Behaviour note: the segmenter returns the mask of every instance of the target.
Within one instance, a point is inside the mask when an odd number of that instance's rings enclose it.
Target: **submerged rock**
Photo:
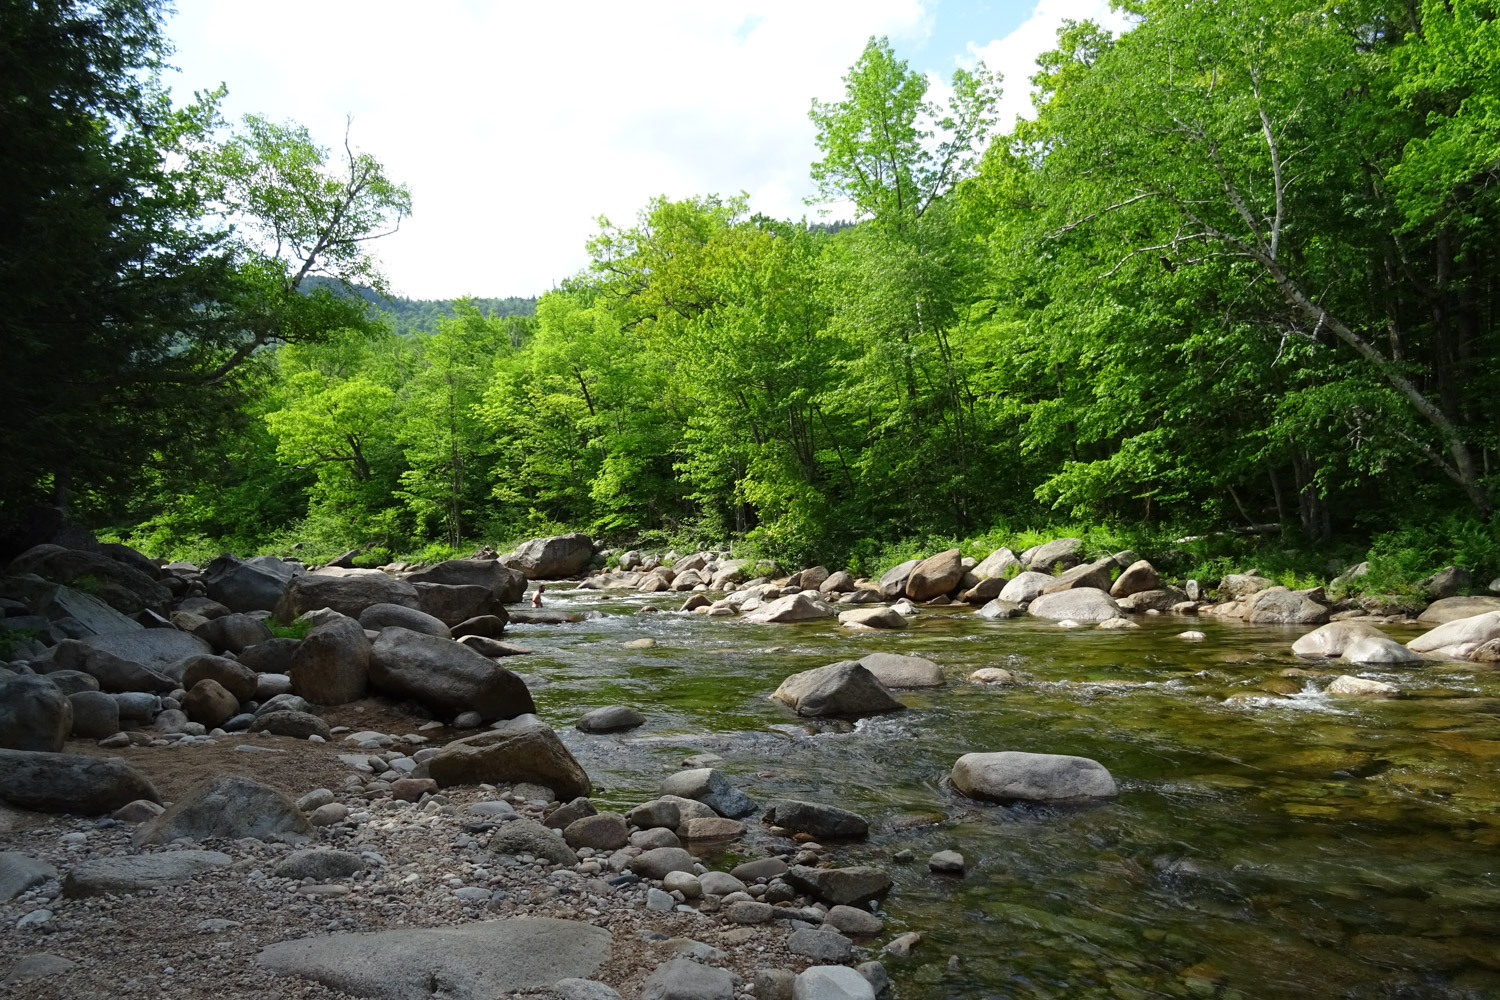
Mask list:
[[[1075,803],[1112,799],[1118,794],[1116,783],[1105,767],[1092,759],[1075,756],[1008,751],[992,753],[970,753],[959,758],[950,774],[955,789],[970,797],[1000,802]]]
[[[1400,697],[1401,691],[1395,686],[1384,682],[1342,674],[1329,684],[1326,690],[1326,694],[1343,697],[1388,698]]]

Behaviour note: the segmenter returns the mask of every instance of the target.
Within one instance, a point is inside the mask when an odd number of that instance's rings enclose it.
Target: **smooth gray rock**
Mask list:
[[[516,675],[460,643],[395,627],[382,630],[371,651],[369,678],[372,687],[390,696],[411,698],[436,709],[456,714],[468,710],[477,711],[484,720],[506,719],[535,712],[535,705],[525,684]]]
[[[1328,607],[1304,593],[1281,587],[1271,587],[1256,593],[1246,602],[1245,621],[1255,624],[1321,624],[1328,621],[1330,613]]]
[[[61,956],[45,953],[39,953],[23,956],[11,967],[2,985],[10,986],[22,984],[63,974],[75,968],[76,963]]]
[[[66,618],[76,622],[86,634],[98,634],[139,631],[145,628],[139,622],[119,612],[97,597],[65,586],[47,585],[46,590],[33,596],[30,603],[32,611],[53,621],[59,621]]]
[[[1079,622],[1101,622],[1120,616],[1120,607],[1105,591],[1093,588],[1079,587],[1051,593],[1044,593],[1032,600],[1027,609],[1028,615],[1049,620],[1071,620]]]
[[[638,727],[645,723],[645,717],[637,710],[628,706],[612,705],[592,710],[583,715],[575,725],[578,730],[589,733],[609,733],[622,731]]]
[[[418,582],[413,584],[417,591],[420,607],[423,612],[451,627],[457,626],[480,617],[494,617],[504,622],[509,619],[502,600],[488,587],[475,585],[459,585]]]
[[[320,882],[347,877],[370,867],[371,863],[353,852],[338,850],[301,850],[291,853],[274,868],[274,877],[297,879],[312,878]]]
[[[836,905],[830,908],[824,919],[824,925],[847,935],[871,936],[881,933],[884,927],[884,921],[866,909],[844,905]]]
[[[603,983],[593,980],[578,978],[563,978],[553,985],[553,990],[563,1000],[621,1000],[620,994],[612,988]]]
[[[876,991],[864,975],[852,968],[842,965],[821,965],[811,967],[798,974],[793,985],[792,1000],[876,1000]]]
[[[1092,759],[1075,756],[1008,751],[995,753],[972,753],[961,756],[952,768],[951,778],[954,787],[969,797],[1001,802],[1078,803],[1114,798],[1118,791],[1114,779],[1102,765]]]
[[[997,597],[983,605],[976,613],[981,617],[992,620],[1003,620],[1025,616],[1025,610],[1020,604]]]
[[[612,851],[626,846],[629,841],[629,829],[623,814],[604,812],[578,818],[563,828],[563,837],[570,847],[577,849],[588,848]]]
[[[419,608],[416,590],[409,582],[395,579],[381,571],[371,569],[313,573],[293,577],[274,609],[276,620],[287,624],[307,612],[324,608],[355,619],[368,607],[383,603]]]
[[[742,925],[756,925],[768,923],[775,918],[775,907],[768,903],[756,900],[742,899],[729,904],[724,908],[724,912],[728,919],[734,923]]]
[[[110,812],[136,799],[160,802],[161,798],[151,782],[120,759],[27,751],[0,750],[0,800],[21,808],[44,812],[57,812],[97,815]]]
[[[711,767],[679,771],[669,776],[662,782],[661,789],[662,794],[695,800],[708,806],[721,816],[732,818],[744,817],[754,812],[756,803],[746,794],[732,785],[722,773]]]
[[[882,596],[887,599],[896,598],[904,595],[908,580],[912,572],[922,560],[914,559],[902,563],[883,574],[879,581],[879,589]]]
[[[525,592],[527,577],[520,571],[511,569],[495,559],[457,559],[445,561],[412,573],[407,578],[412,584],[427,583],[460,586],[472,585],[481,586],[491,591],[503,605],[520,601]]]
[[[368,686],[372,648],[363,627],[352,618],[341,616],[331,618],[310,630],[292,653],[289,671],[293,692],[313,704],[328,705],[345,704],[363,697]]]
[[[727,970],[704,965],[690,959],[682,958],[668,961],[659,966],[641,985],[640,1000],[734,1000],[734,979]]]
[[[211,653],[212,649],[206,641],[192,634],[171,629],[156,628],[124,633],[109,633],[85,637],[80,640],[85,646],[111,654],[120,659],[143,667],[150,671],[180,680],[180,674],[173,675],[170,668],[189,657]],[[83,668],[100,679],[102,688],[112,691],[104,676],[90,665]],[[120,687],[113,690],[162,690],[154,687]]]
[[[905,594],[914,601],[926,601],[949,593],[958,585],[964,574],[960,550],[954,548],[924,559],[911,570],[905,585]]]
[[[811,717],[831,716],[844,717],[859,717],[901,710],[905,708],[872,673],[856,661],[842,661],[791,675],[784,680],[771,697],[792,707],[799,715]]]
[[[853,812],[824,804],[793,800],[776,800],[768,805],[764,817],[767,822],[784,828],[794,834],[805,833],[817,840],[832,839],[864,839],[868,834],[868,821]]]
[[[239,662],[258,674],[289,674],[293,660],[293,655],[302,640],[285,637],[275,637],[245,648],[236,657]]]
[[[518,719],[509,727],[481,733],[449,742],[426,761],[427,775],[444,787],[455,785],[531,782],[549,787],[563,800],[589,795],[591,784],[588,775],[551,728],[540,722],[530,724]]]
[[[794,864],[782,877],[787,883],[829,905],[852,905],[866,902],[886,892],[893,885],[890,876],[880,869],[867,866],[855,866],[843,868],[816,868]]]
[[[532,539],[519,545],[514,551],[501,556],[499,560],[503,565],[523,573],[528,580],[550,580],[573,576],[586,568],[593,557],[593,546],[590,538],[580,533],[569,534]]]
[[[787,949],[794,954],[802,955],[821,963],[839,963],[847,961],[852,957],[852,941],[837,932],[805,928],[792,932],[787,941]]]
[[[245,614],[238,613],[214,618],[192,630],[194,634],[210,643],[216,652],[231,652],[237,654],[246,648],[276,638],[269,628],[261,619]]]
[[[43,676],[6,676],[0,683],[0,747],[20,751],[58,752],[64,747],[73,727],[73,706],[68,696]]]
[[[857,661],[868,670],[887,688],[923,688],[944,686],[945,681],[941,666],[924,657],[877,652],[863,657]]]
[[[120,716],[119,705],[113,696],[100,691],[81,691],[68,696],[72,709],[72,734],[81,738],[102,739],[120,731]]]
[[[274,712],[290,712],[313,713],[313,706],[303,698],[294,694],[287,693],[273,696],[260,705],[254,713],[257,717]]]
[[[204,569],[203,581],[209,597],[227,607],[233,612],[272,611],[292,578],[305,570],[299,565],[295,566],[268,555],[246,561],[232,555],[223,555],[209,563]]]
[[[753,882],[761,878],[769,879],[785,873],[789,867],[780,857],[768,857],[745,862],[732,869],[730,874],[739,879],[746,882]]]
[[[1452,597],[1435,601],[1431,604],[1418,616],[1418,620],[1425,624],[1442,624],[1452,621],[1484,614],[1493,611],[1500,610],[1500,596],[1476,596]]]
[[[181,884],[191,880],[204,872],[219,868],[227,868],[233,861],[228,855],[215,851],[191,850],[175,850],[158,853],[138,855],[119,855],[94,859],[80,864],[67,875],[63,883],[63,894],[70,898],[127,893]]]
[[[257,676],[254,671],[233,659],[212,655],[200,655],[185,659],[180,677],[181,686],[190,692],[200,680],[211,679],[219,684],[239,701],[248,701],[254,698],[258,687]]]
[[[57,877],[58,871],[48,863],[20,852],[0,852],[0,902],[8,902],[27,890]]]
[[[382,604],[373,604],[361,612],[358,618],[359,625],[366,630],[380,631],[388,627],[398,627],[446,639],[452,638],[451,630],[443,621],[420,610],[396,604]]]
[[[554,864],[572,865],[577,863],[577,855],[557,832],[533,820],[522,817],[505,822],[495,829],[488,846],[491,852],[512,855],[528,854],[546,859]]]
[[[405,928],[369,933],[328,935],[281,942],[261,950],[256,962],[276,974],[300,976],[351,995],[372,1000],[431,1000],[439,989],[445,1000],[492,1000],[501,994],[545,989],[562,979],[582,979],[594,973],[610,954],[612,939],[608,931],[583,922],[542,918],[513,918],[472,922],[450,927],[425,929]]]
[[[316,735],[327,741],[332,739],[331,727],[322,719],[308,712],[292,711],[274,711],[256,715],[248,728],[251,732],[265,732],[304,740],[311,735]]]
[[[646,851],[631,860],[628,866],[634,874],[653,879],[662,879],[671,871],[693,872],[696,859],[685,849],[673,847],[666,847]]]
[[[162,814],[139,828],[132,840],[137,847],[155,844],[166,844],[183,836],[195,840],[252,838],[264,841],[303,842],[315,834],[314,828],[290,798],[278,790],[241,776],[221,775],[198,782]]]
[[[1011,604],[1025,604],[1035,599],[1052,580],[1051,575],[1033,571],[1026,571],[1019,574],[1007,582],[998,595],[997,600]]]
[[[55,670],[45,674],[46,678],[63,693],[68,696],[86,691],[93,692],[100,692],[100,682],[94,677],[86,672],[75,670]]]

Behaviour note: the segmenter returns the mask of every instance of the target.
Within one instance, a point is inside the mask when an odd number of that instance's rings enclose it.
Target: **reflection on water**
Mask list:
[[[1034,620],[987,622],[963,610],[925,609],[902,634],[852,633],[829,622],[765,626],[692,614],[635,614],[641,606],[676,607],[664,598],[549,589],[549,609],[603,612],[573,625],[512,627],[511,637],[539,652],[506,664],[546,680],[534,690],[537,703],[593,777],[604,802],[626,806],[655,795],[660,778],[694,753],[717,753],[721,768],[757,799],[804,797],[854,809],[872,819],[871,839],[830,854],[841,862],[878,864],[892,871],[897,885],[885,903],[888,933],[920,929],[925,938],[908,961],[884,957],[901,997],[1132,998],[1158,997],[1291,998],[1500,997],[1500,674],[1473,663],[1360,673],[1397,684],[1412,697],[1387,703],[1329,699],[1318,692],[1341,668],[1296,659],[1289,646],[1301,630],[1163,617],[1132,631],[1065,630]],[[921,654],[943,665],[950,684],[943,690],[899,693],[909,711],[848,726],[813,725],[766,697],[788,673],[877,651]],[[1106,764],[1122,786],[1119,801],[1106,807],[1063,811],[982,806],[951,793],[943,778],[962,753],[1008,749],[1084,755]],[[631,704],[647,714],[647,726],[619,736],[584,736],[570,726],[585,709],[613,703]],[[928,875],[927,854],[951,847],[969,859],[962,881]],[[970,671],[996,665],[1016,673],[1019,686],[998,688],[964,684]],[[1189,627],[1208,633],[1199,643],[1176,638]],[[900,865],[890,857],[907,848],[917,863]],[[653,637],[651,648],[624,648],[624,641]],[[749,850],[768,837],[753,821]]]

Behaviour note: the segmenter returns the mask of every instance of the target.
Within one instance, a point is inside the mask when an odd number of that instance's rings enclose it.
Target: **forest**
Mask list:
[[[1452,561],[1486,578],[1500,572],[1500,523],[1495,512],[1500,420],[1500,20],[1497,0],[1126,0],[1132,26],[1117,37],[1090,23],[1067,23],[1029,80],[959,69],[940,101],[886,39],[873,37],[846,75],[842,100],[809,103],[819,152],[806,219],[765,218],[735,193],[650,201],[629,221],[600,220],[585,267],[539,299],[393,300],[369,250],[413,211],[414,195],[352,143],[330,152],[294,123],[221,119],[222,89],[177,101],[159,81],[168,49],[156,0],[41,0],[8,8],[0,71],[12,99],[0,107],[6,189],[0,193],[0,331],[8,360],[0,384],[10,404],[0,514],[47,502],[157,557],[300,550],[310,560],[364,547],[370,560],[429,558],[567,528],[622,544],[718,545],[781,560],[874,570],[938,539],[983,546],[1060,525],[1125,544],[1200,535],[1188,559],[1247,558],[1314,578],[1369,556],[1379,585],[1395,590]],[[995,109],[1000,87],[1028,89],[1035,116],[1003,131]],[[853,225],[828,224],[827,205],[853,205]]]

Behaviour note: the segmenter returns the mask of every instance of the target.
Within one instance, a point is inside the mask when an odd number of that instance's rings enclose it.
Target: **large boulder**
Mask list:
[[[1307,592],[1292,591],[1284,587],[1270,587],[1255,593],[1246,604],[1245,621],[1254,624],[1319,624],[1327,622],[1330,614],[1328,607],[1312,599]]]
[[[1092,759],[1075,756],[1008,751],[995,753],[972,753],[961,756],[953,767],[950,777],[954,787],[968,797],[999,802],[1066,803],[1086,802],[1114,798],[1118,792],[1114,779],[1102,765]]]
[[[0,747],[18,751],[58,752],[62,749],[73,728],[73,707],[67,695],[43,676],[0,674],[0,717]]]
[[[231,693],[214,680],[206,679],[197,682],[186,694],[182,701],[182,710],[191,721],[199,723],[210,729],[221,726],[240,713],[240,703]]]
[[[528,580],[545,580],[565,578],[582,572],[593,558],[593,544],[589,537],[581,533],[569,534],[532,539],[519,546],[512,552],[501,556],[499,561],[510,568],[522,572]]]
[[[945,680],[941,667],[931,660],[916,656],[877,652],[862,657],[858,662],[869,671],[887,688],[923,688],[944,686]]]
[[[150,781],[120,759],[68,754],[10,750],[0,750],[0,801],[28,810],[96,815],[111,812],[137,799],[160,803],[161,797]]]
[[[758,623],[781,623],[824,619],[837,617],[837,610],[813,593],[804,591],[778,598],[746,616],[747,621]]]
[[[182,688],[190,690],[201,680],[212,678],[239,701],[248,701],[255,698],[258,686],[257,675],[249,668],[235,660],[219,656],[201,655],[187,659],[180,679]]]
[[[428,775],[444,787],[455,785],[534,783],[550,788],[562,801],[589,795],[591,786],[588,775],[550,727],[539,723],[510,726],[449,742],[427,761]]]
[[[1418,617],[1418,621],[1428,624],[1442,624],[1463,618],[1472,617],[1500,609],[1500,597],[1488,596],[1471,596],[1469,597],[1453,597],[1437,600],[1426,608]]]
[[[373,605],[363,610],[358,617],[358,623],[363,629],[378,632],[388,627],[398,627],[446,639],[452,638],[451,630],[443,621],[421,610],[400,605],[383,603]]]
[[[843,868],[818,868],[795,864],[781,877],[789,884],[828,905],[859,905],[878,897],[890,889],[893,883],[889,875],[881,869],[869,866],[855,866]]]
[[[1027,569],[1049,574],[1070,568],[1082,561],[1083,541],[1076,538],[1064,538],[1051,541],[1031,550],[1029,557],[1021,560]]]
[[[1006,547],[1001,547],[993,552],[974,567],[972,571],[977,578],[984,580],[994,578],[1007,578],[1020,570],[1020,563],[1014,552]]]
[[[338,994],[380,1000],[429,1000],[438,994],[446,1000],[491,1000],[496,997],[547,992],[560,979],[582,979],[594,974],[610,955],[612,940],[609,931],[583,921],[533,917],[483,920],[448,927],[406,928],[308,937],[271,944],[257,955],[257,964],[275,974],[296,976],[322,984]]]
[[[32,612],[55,622],[68,619],[84,634],[139,631],[144,628],[139,622],[121,613],[93,595],[62,585],[47,583],[39,577],[30,577],[42,585],[36,589],[28,588],[27,598]]]
[[[209,642],[216,652],[231,652],[237,654],[247,647],[272,639],[274,635],[266,624],[261,620],[246,614],[230,614],[213,618],[192,630],[193,634]]]
[[[721,817],[738,818],[751,814],[756,806],[750,797],[730,783],[721,772],[712,768],[699,768],[679,771],[664,779],[661,786],[662,795],[690,799],[707,805]]]
[[[171,676],[173,666],[192,656],[212,653],[212,648],[206,641],[196,636],[169,628],[154,628],[131,632],[102,634],[84,637],[80,640],[85,646],[111,654],[118,658],[141,666],[150,671]],[[105,677],[95,670],[91,664],[86,670],[100,679],[101,686],[105,686]],[[120,690],[154,690],[151,688],[123,688]]]
[[[852,592],[855,588],[853,576],[846,571],[840,570],[829,575],[817,588],[822,594],[839,594]]]
[[[258,674],[289,674],[294,653],[302,640],[286,637],[276,637],[246,648],[237,655],[238,661]]]
[[[1117,604],[1122,610],[1133,613],[1143,614],[1153,610],[1164,613],[1172,610],[1178,605],[1191,599],[1186,592],[1174,587],[1159,587],[1154,589],[1139,591],[1117,599]]]
[[[292,578],[306,572],[302,566],[286,563],[274,556],[260,556],[247,561],[226,553],[211,562],[204,568],[203,581],[209,597],[235,612],[273,611]]]
[[[1147,561],[1142,559],[1132,563],[1123,570],[1120,576],[1109,589],[1110,595],[1118,600],[1138,593],[1157,589],[1160,582],[1159,575],[1154,567]]]
[[[1408,642],[1407,647],[1416,652],[1438,657],[1465,659],[1486,642],[1500,637],[1500,609],[1442,624]]]
[[[117,611],[128,616],[134,616],[148,609],[164,615],[170,606],[172,595],[168,588],[146,573],[101,553],[64,548],[56,545],[45,544],[33,547],[15,558],[6,571],[13,575],[33,573],[47,580],[68,585],[74,585],[86,580],[87,589]]]
[[[909,623],[906,619],[893,609],[885,606],[876,606],[852,609],[838,614],[839,621],[844,627],[857,628],[893,630],[906,628]]]
[[[1383,635],[1359,637],[1347,645],[1342,654],[1346,661],[1360,665],[1408,665],[1424,662],[1422,655]]]
[[[902,563],[885,572],[879,580],[879,589],[882,597],[889,599],[903,596],[906,591],[906,587],[910,574],[923,560],[913,559]]]
[[[1472,584],[1472,573],[1466,569],[1450,565],[1422,581],[1419,586],[1430,599],[1437,600],[1447,599],[1457,596],[1460,592],[1468,589]]]
[[[1226,600],[1239,600],[1275,586],[1272,580],[1253,574],[1229,574],[1222,578],[1217,589]]]
[[[1104,590],[1089,588],[1077,588],[1038,596],[1028,605],[1027,612],[1031,616],[1052,620],[1071,620],[1081,622],[1102,622],[1119,616],[1121,608]]]
[[[778,800],[768,804],[764,817],[767,822],[783,828],[793,834],[804,833],[820,841],[827,839],[863,839],[868,835],[869,823],[864,818],[850,811],[825,804],[793,800]]]
[[[829,716],[842,717],[859,717],[901,710],[905,708],[874,675],[857,661],[842,661],[791,675],[784,680],[771,697],[788,705],[800,715],[811,717]]]
[[[485,722],[535,712],[535,705],[525,684],[519,677],[463,644],[397,627],[383,630],[372,647],[369,665],[369,684],[380,692],[399,698],[411,698],[427,706],[454,714],[475,710]]]
[[[72,734],[77,737],[96,740],[108,737],[120,731],[120,714],[118,702],[110,695],[100,691],[81,691],[69,695],[73,713]]]
[[[997,596],[1003,602],[1018,604],[1027,604],[1041,594],[1043,588],[1049,584],[1053,578],[1047,574],[1033,571],[1024,571],[1008,581]]]
[[[1090,588],[1108,592],[1110,588],[1112,573],[1117,566],[1113,557],[1104,557],[1092,562],[1079,564],[1053,578],[1041,588],[1043,595],[1074,589]]]
[[[417,591],[421,611],[451,627],[479,617],[497,617],[504,621],[506,614],[503,600],[489,588],[477,585],[458,585],[418,582],[413,584]]]
[[[957,586],[965,573],[960,549],[954,548],[924,559],[912,569],[906,583],[905,592],[908,597],[916,601],[926,601],[947,594]]]
[[[292,652],[289,673],[293,691],[313,704],[336,705],[355,701],[365,695],[369,680],[371,645],[360,623],[348,617],[337,617],[311,629]]]
[[[394,579],[381,570],[343,570],[336,574],[322,572],[296,576],[291,580],[276,607],[275,614],[277,621],[288,623],[309,611],[326,608],[355,619],[366,609],[375,604],[394,604],[417,609],[420,604],[415,589],[410,582]]]
[[[503,604],[519,602],[525,593],[527,578],[524,573],[509,567],[494,559],[456,559],[442,562],[410,574],[406,579],[413,584],[424,583],[458,586],[480,586],[486,588]]]
[[[1295,655],[1307,657],[1338,657],[1343,655],[1345,648],[1357,640],[1367,638],[1384,638],[1384,633],[1371,624],[1357,621],[1339,621],[1326,624],[1302,636],[1293,643],[1292,651]]]
[[[244,838],[292,843],[304,842],[315,834],[315,828],[287,795],[274,788],[238,775],[220,775],[202,780],[188,789],[178,801],[136,831],[133,841],[136,846],[163,845],[184,837],[197,841],[212,839],[236,840]]]

